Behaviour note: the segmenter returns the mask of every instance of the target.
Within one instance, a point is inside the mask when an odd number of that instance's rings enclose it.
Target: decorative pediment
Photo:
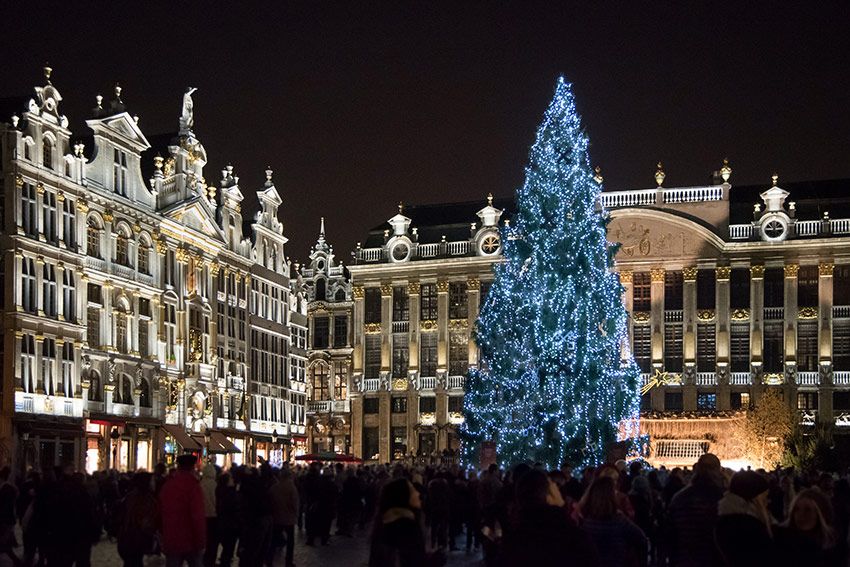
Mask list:
[[[207,237],[215,239],[224,242],[225,238],[223,233],[213,216],[211,211],[202,203],[200,198],[188,203],[182,203],[163,212],[166,216],[171,218],[183,225]]]
[[[724,246],[721,238],[703,226],[688,219],[665,212],[645,210],[623,210],[612,212],[612,219],[608,227],[608,239],[621,245],[617,255],[617,261],[640,260],[650,258],[715,257]]]
[[[135,119],[126,112],[121,113],[101,119],[92,119],[87,121],[87,125],[97,133],[104,129],[108,129],[113,133],[119,135],[132,144],[138,147],[139,151],[150,148],[150,144],[139,127]]]

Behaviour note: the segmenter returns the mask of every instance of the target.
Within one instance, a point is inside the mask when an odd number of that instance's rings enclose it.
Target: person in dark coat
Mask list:
[[[267,559],[272,543],[273,515],[267,489],[256,470],[248,469],[242,479],[240,489],[242,519],[242,530],[240,534],[239,557],[239,567],[261,567]]]
[[[793,566],[806,565],[812,567],[836,567],[846,564],[837,546],[836,535],[833,527],[829,525],[821,509],[822,493],[815,489],[806,489],[799,493],[791,503],[787,521],[774,529],[778,555],[782,565]]]
[[[717,508],[724,491],[724,480],[720,460],[713,454],[707,453],[701,456],[694,467],[694,472],[690,485],[682,489],[672,497],[668,508],[663,538],[664,550],[669,556],[671,567],[710,567],[720,564],[720,559],[714,540],[714,531],[717,520]]]
[[[603,567],[620,567],[645,566],[647,562],[648,542],[645,535],[637,525],[632,522],[620,508],[615,481],[610,475],[600,475],[592,482],[580,504],[582,519],[581,527],[591,538],[599,555],[598,566]]]
[[[374,523],[370,550],[369,567],[439,567],[445,563],[445,556],[441,553],[427,554],[425,547],[425,538],[417,518],[421,508],[421,503],[419,493],[406,478],[398,478],[390,481],[384,485],[379,498],[378,511]]]
[[[193,455],[181,455],[177,458],[178,470],[163,485],[159,494],[159,499],[162,522],[162,550],[166,557],[167,567],[179,567],[185,562],[191,567],[200,567],[206,545],[206,519],[203,494],[198,480],[193,471],[197,458]]]
[[[216,510],[221,548],[221,554],[219,560],[219,567],[230,567],[235,551],[241,528],[240,503],[239,495],[232,475],[224,472],[218,479],[216,490]]]
[[[716,543],[723,560],[722,564],[731,567],[775,567],[778,563],[771,529],[770,516],[767,506],[768,482],[760,474],[750,470],[738,472],[732,477],[728,491],[718,503],[718,518],[715,530]]]
[[[18,492],[16,488],[10,481],[11,469],[8,467],[3,467],[0,471],[0,556],[5,555],[16,565],[20,563],[20,560],[13,550],[17,545],[17,539],[15,535],[15,527],[17,520],[15,508],[18,497]]]
[[[159,523],[159,505],[152,486],[152,474],[140,472],[135,474],[132,480],[133,488],[121,502],[117,535],[117,550],[124,563],[124,567],[142,567],[144,555],[155,552],[155,542],[156,534]]]
[[[428,483],[427,502],[427,509],[429,522],[431,533],[431,546],[445,550],[447,546],[451,506],[452,490],[450,485],[444,475],[438,475]]]
[[[96,519],[95,504],[84,485],[82,475],[74,473],[69,465],[58,476],[56,481],[45,486],[43,493],[42,506],[36,513],[42,518],[39,524],[43,530],[44,542],[43,546],[48,564],[52,567],[69,567],[73,565],[80,567],[88,567],[90,563],[92,545],[100,538],[100,527]]]
[[[273,521],[273,553],[285,545],[286,550],[285,561],[286,567],[292,567],[293,563],[295,529],[299,505],[298,491],[293,481],[292,474],[288,466],[284,466],[276,480],[269,489],[269,497],[272,509]],[[271,557],[269,565],[273,562]]]
[[[599,563],[596,550],[587,535],[570,521],[559,487],[541,470],[532,470],[525,473],[518,479],[515,489],[515,501],[511,515],[511,520],[505,528],[497,564],[502,567],[511,567],[519,565],[550,566],[595,566]]]

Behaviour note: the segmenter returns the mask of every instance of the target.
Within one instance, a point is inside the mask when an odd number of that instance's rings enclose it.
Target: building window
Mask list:
[[[53,143],[49,138],[45,137],[43,139],[42,150],[43,166],[48,169],[53,169]]]
[[[420,375],[424,377],[435,377],[437,366],[437,333],[433,332],[424,332],[420,334],[420,358],[419,362],[420,368]]]
[[[683,411],[683,396],[682,392],[665,392],[664,399],[665,411]]]
[[[797,410],[818,410],[818,392],[799,392],[797,395]]]
[[[348,363],[344,361],[334,362],[334,400],[343,400],[347,399],[348,371]]]
[[[46,241],[53,244],[57,244],[56,217],[57,212],[56,203],[56,194],[49,191],[45,191],[42,196],[42,210],[43,214],[42,223],[42,231]]]
[[[36,201],[36,190],[34,185],[29,183],[24,183],[22,187],[22,229],[27,236],[38,237],[38,229]]]
[[[151,408],[151,403],[150,386],[148,380],[143,378],[141,381],[139,388],[140,389],[139,396],[139,403],[140,407],[145,408]]]
[[[127,154],[124,152],[116,148],[114,151],[113,178],[114,192],[122,196],[127,196]]]
[[[24,334],[21,339],[21,373],[22,387],[24,392],[31,393],[35,392],[36,373],[35,370],[35,342],[34,335]]]
[[[143,274],[150,274],[150,247],[145,243],[140,243],[137,254],[138,259],[137,262],[139,272]]]
[[[323,278],[319,278],[316,280],[315,293],[315,300],[320,301],[326,301],[326,280]]]
[[[392,374],[393,378],[404,378],[407,376],[409,360],[409,347],[408,338],[406,333],[396,333],[392,335]]]
[[[850,305],[850,265],[842,265],[838,266],[834,266],[833,275],[833,295],[834,299],[833,304],[837,306],[846,306]]]
[[[697,309],[715,309],[716,305],[716,273],[714,269],[700,269],[697,275]]]
[[[730,392],[730,405],[731,409],[735,410],[748,409],[750,405],[750,394],[747,392]]]
[[[420,320],[436,320],[438,316],[438,304],[437,293],[435,284],[421,284],[420,289]]]
[[[392,303],[393,307],[392,318],[393,321],[409,321],[409,298],[408,291],[406,286],[396,286],[393,288]]]
[[[766,268],[764,272],[764,307],[784,307],[784,272],[783,268]]]
[[[100,337],[100,319],[101,307],[94,307],[90,306],[87,310],[87,339],[90,347],[95,348],[101,346]]]
[[[797,301],[798,307],[817,307],[819,302],[818,289],[818,266],[800,266],[798,273],[797,281],[798,291],[798,296]]]
[[[436,397],[432,396],[424,396],[419,398],[419,413],[436,413]]]
[[[730,278],[730,305],[732,309],[748,309],[750,306],[750,284],[751,286],[750,271],[748,268],[732,268]]]
[[[328,368],[325,364],[317,364],[312,367],[312,400],[329,400],[330,398]]]
[[[343,348],[347,346],[348,342],[348,319],[346,315],[336,315],[334,319],[334,348]]]
[[[462,413],[463,409],[463,396],[448,396],[448,413]]]
[[[129,240],[127,236],[121,232],[119,232],[116,237],[116,253],[115,260],[117,264],[124,266],[129,266]]]
[[[43,309],[45,316],[53,318],[57,316],[57,285],[54,266],[46,263],[43,266],[43,289],[42,291]]]
[[[377,427],[363,427],[363,456],[364,460],[374,460],[379,458],[379,436]]]
[[[407,413],[408,403],[407,397],[403,396],[393,396],[391,400],[391,413],[402,414]]]
[[[835,391],[833,394],[833,409],[836,411],[850,411],[850,391]]]
[[[683,275],[681,271],[665,271],[665,283],[664,310],[683,310]]]
[[[650,311],[651,307],[651,278],[649,272],[638,272],[633,275],[633,285],[632,289],[633,297],[633,311],[644,312]]]
[[[72,323],[76,322],[76,279],[73,269],[66,267],[63,273],[63,316],[65,320]]]
[[[772,373],[782,372],[784,368],[784,332],[782,321],[764,321],[764,330],[763,359],[764,371]]]
[[[645,394],[641,395],[640,404],[640,412],[647,412],[651,411],[652,407],[651,400],[651,396],[650,392]]]
[[[56,394],[55,387],[55,377],[54,373],[56,353],[55,348],[55,339],[49,338],[45,338],[42,342],[42,366],[41,371],[42,387],[45,394],[52,396]]]
[[[376,334],[371,334],[366,336],[365,341],[365,362],[364,373],[366,379],[375,379],[380,377],[381,363],[381,336]]]
[[[832,335],[833,345],[833,369],[837,371],[846,371],[850,370],[850,318],[837,318],[833,320],[833,331]]]
[[[456,331],[450,333],[449,356],[449,374],[453,376],[466,376],[469,366],[469,358],[468,337],[465,331]]]
[[[731,372],[750,372],[750,327],[749,323],[731,323],[730,342],[731,366]]]
[[[468,315],[468,303],[467,286],[466,282],[451,282],[449,286],[449,319],[466,319]]]
[[[649,325],[633,325],[633,353],[635,361],[643,373],[649,373],[651,369],[651,329]]]
[[[683,328],[682,323],[666,323],[664,327],[664,369],[670,372],[681,373],[683,366]]]
[[[382,301],[380,288],[366,288],[365,293],[364,308],[365,306],[365,323],[369,324],[380,323],[381,321],[381,303]]]
[[[697,410],[703,412],[715,411],[717,407],[716,400],[716,393],[701,392],[697,392]]]
[[[392,443],[391,449],[392,459],[395,460],[403,459],[407,453],[407,441],[406,437],[407,427],[392,427],[391,432]]]
[[[22,257],[22,307],[25,312],[32,313],[37,313],[37,299],[35,263],[32,258]]]
[[[174,346],[176,341],[176,306],[169,304],[163,305],[163,323],[165,331],[166,355],[167,361],[172,362],[176,361],[175,354],[175,350]]]
[[[115,322],[115,347],[118,351],[118,352],[126,354],[128,351],[127,342],[127,314],[121,309],[119,309],[114,312]]]
[[[87,228],[87,255],[96,258],[101,258],[100,239],[100,229],[93,217],[92,218],[88,221]]]
[[[74,346],[73,342],[68,341],[63,344],[62,351],[62,395],[66,397],[72,397],[74,393]]]
[[[329,348],[329,318],[326,316],[320,316],[318,317],[314,317],[313,322],[313,347],[318,349],[321,348]]]
[[[148,319],[140,319],[138,332],[139,354],[143,357],[147,357],[150,355],[149,340],[149,327],[150,323]]]
[[[697,324],[697,372],[714,372],[716,369],[716,330],[715,326],[712,322],[711,324]]]
[[[364,414],[379,414],[379,399],[376,397],[368,397],[363,399],[363,410]]]
[[[67,249],[74,251],[76,251],[77,246],[76,237],[76,210],[75,201],[66,197],[63,203],[63,238]]]
[[[797,351],[796,355],[797,363],[797,370],[807,372],[813,372],[818,370],[818,324],[817,320],[805,320],[798,322],[797,331]]]

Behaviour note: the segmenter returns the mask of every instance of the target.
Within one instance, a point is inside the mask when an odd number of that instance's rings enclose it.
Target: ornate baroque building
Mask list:
[[[282,451],[292,438],[304,435],[304,375],[290,370],[292,306],[289,271],[277,209],[281,201],[268,170],[266,184],[257,192],[262,209],[243,235],[240,186],[231,166],[223,170],[220,195],[203,178],[208,155],[194,133],[192,89],[185,93],[178,133],[148,139],[125,107],[119,86],[107,105],[100,96],[87,124],[92,136],[74,136],[59,108],[62,100],[46,69],[46,83],[32,97],[2,101],[2,244],[3,322],[0,439],[4,460],[23,466],[47,467],[66,463],[88,468],[146,469],[183,451],[210,452],[221,462],[253,459],[260,442],[265,442],[266,457]]]
[[[778,184],[732,187],[730,166],[725,162],[711,186],[667,189],[660,163],[654,189],[603,192],[600,205],[610,211],[609,239],[623,244],[616,258],[631,324],[623,355],[633,354],[643,373],[642,426],[651,437],[651,460],[658,463],[691,465],[702,452],[713,451],[730,463],[746,457],[735,450],[733,421],[768,388],[777,389],[804,424],[826,423],[837,434],[850,431],[850,217],[849,180]],[[477,213],[473,203],[412,207],[370,232],[367,242],[356,250],[357,265],[351,267],[354,302],[352,433],[354,453],[367,459],[385,460],[455,449],[465,368],[476,363],[478,352],[468,336],[500,249],[496,227],[501,211],[489,205]],[[504,211],[514,205],[498,203]]]

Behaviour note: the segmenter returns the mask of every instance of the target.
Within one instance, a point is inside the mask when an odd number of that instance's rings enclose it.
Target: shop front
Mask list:
[[[152,471],[157,460],[156,449],[161,428],[161,421],[150,418],[116,418],[112,416],[92,413],[85,423],[85,470],[90,473],[99,470],[117,470],[122,472],[143,470]]]
[[[33,420],[18,416],[14,422],[16,442],[13,452],[15,453],[18,472],[23,473],[30,470],[45,471],[57,467],[72,466],[76,470],[82,470],[84,463],[83,456],[84,452],[83,419],[75,418],[33,416]]]
[[[256,463],[267,462],[273,467],[279,468],[285,463],[289,462],[291,455],[291,440],[287,437],[279,437],[275,429],[270,436],[254,435],[254,443],[255,459]]]

